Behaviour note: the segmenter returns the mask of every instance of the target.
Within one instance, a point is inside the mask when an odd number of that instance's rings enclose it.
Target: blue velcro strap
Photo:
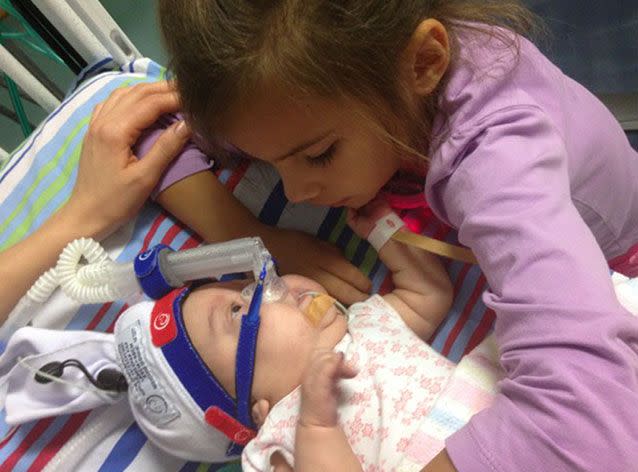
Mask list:
[[[256,429],[253,423],[250,411],[251,407],[251,395],[254,371],[257,337],[259,329],[260,318],[243,315],[239,338],[236,359],[235,384],[237,400],[237,409],[236,416],[237,420],[244,424]]]
[[[196,403],[204,412],[211,406],[216,406],[231,416],[235,418],[235,401],[226,391],[212,374],[187,336],[181,312],[181,305],[184,298],[190,291],[186,290],[173,302],[173,314],[178,327],[175,339],[161,348],[164,356],[177,377]]]
[[[174,289],[169,283],[162,273],[160,265],[160,255],[164,250],[173,251],[170,247],[163,244],[159,244],[142,253],[138,254],[134,261],[134,268],[136,276],[144,292],[150,297],[157,300],[161,298]]]

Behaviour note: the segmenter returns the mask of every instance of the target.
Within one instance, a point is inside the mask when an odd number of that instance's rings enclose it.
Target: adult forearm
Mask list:
[[[37,230],[24,240],[0,253],[0,278],[3,282],[0,286],[0,322],[4,322],[11,311],[40,275],[56,264],[59,255],[63,248],[72,240],[81,237],[99,237],[103,235],[104,229],[98,225],[81,218],[71,207],[65,206],[57,212]]]

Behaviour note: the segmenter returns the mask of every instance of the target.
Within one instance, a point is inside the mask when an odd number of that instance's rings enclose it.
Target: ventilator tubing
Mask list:
[[[105,250],[93,239],[81,238],[70,243],[62,252],[56,266],[42,275],[20,301],[0,330],[0,340],[6,341],[13,332],[29,323],[38,307],[48,299],[58,286],[68,297],[81,303],[102,303],[126,298],[137,293],[141,293],[142,289],[134,268],[134,262],[120,263],[111,260]],[[217,243],[180,251],[173,251],[168,248],[157,251],[157,273],[168,290],[180,287],[191,281],[212,278],[219,278],[225,275],[251,271],[257,281],[264,267],[266,272],[264,283],[264,301],[280,300],[286,294],[286,286],[277,274],[273,260],[260,238],[252,237]],[[137,256],[139,260],[151,253],[152,249]]]

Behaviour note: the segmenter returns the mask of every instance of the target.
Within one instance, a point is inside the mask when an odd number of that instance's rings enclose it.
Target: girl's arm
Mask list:
[[[459,471],[552,470],[629,470],[635,467],[635,452],[638,445],[638,415],[630,414],[638,404],[638,322],[617,303],[606,262],[595,238],[572,203],[565,146],[557,130],[540,109],[517,107],[492,115],[481,124],[482,132],[467,130],[468,142],[454,141],[472,153],[455,162],[456,170],[445,180],[429,188],[429,202],[446,202],[441,211],[459,231],[459,241],[473,249],[490,286],[483,299],[496,313],[495,332],[506,377],[500,384],[500,393],[491,407],[474,416],[468,425],[446,440],[447,453]],[[436,177],[436,161],[429,171]]]
[[[150,193],[164,169],[185,143],[190,134],[185,125],[177,129],[177,124],[163,134],[151,151],[149,158],[139,162],[133,156],[131,147],[143,129],[153,123],[161,114],[173,111],[179,106],[177,96],[166,83],[140,85],[117,91],[105,102],[96,106],[83,144],[77,179],[69,200],[46,222],[26,239],[0,253],[0,279],[6,282],[0,284],[0,323],[4,322],[12,308],[41,274],[56,263],[59,254],[66,244],[78,237],[93,237],[99,239],[105,237],[137,212]]]

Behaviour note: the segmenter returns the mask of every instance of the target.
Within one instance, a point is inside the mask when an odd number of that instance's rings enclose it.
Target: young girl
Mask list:
[[[612,115],[592,94],[557,70],[521,33],[530,25],[530,14],[516,1],[285,0],[265,2],[193,0],[186,9],[178,0],[161,0],[160,17],[182,100],[190,124],[211,148],[266,162],[279,172],[290,201],[359,209],[381,192],[414,194],[414,176],[426,175],[422,192],[435,215],[458,230],[459,240],[473,251],[489,283],[484,302],[496,312],[496,336],[506,377],[494,404],[446,441],[446,450],[424,470],[632,470],[638,443],[638,416],[629,414],[638,402],[637,323],[616,302],[608,275],[608,264],[629,275],[638,270],[638,158]],[[203,185],[188,190],[213,207],[215,195]],[[197,229],[195,211],[176,215]]]

